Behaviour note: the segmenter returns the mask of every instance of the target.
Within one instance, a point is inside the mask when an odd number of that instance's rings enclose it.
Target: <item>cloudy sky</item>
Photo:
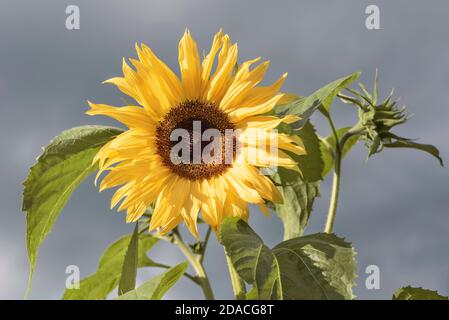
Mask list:
[[[449,44],[447,36],[448,1],[443,0],[413,2],[404,0],[377,1],[192,1],[181,0],[147,1],[49,1],[0,0],[0,147],[2,151],[0,173],[0,298],[22,298],[25,293],[28,269],[25,241],[25,215],[20,212],[22,183],[42,146],[64,129],[83,124],[114,124],[106,119],[86,116],[86,99],[120,105],[120,96],[112,86],[101,85],[101,81],[119,74],[122,57],[134,56],[134,42],[145,42],[173,68],[177,67],[177,43],[185,28],[190,28],[200,47],[208,50],[213,35],[220,27],[239,43],[240,60],[261,56],[272,61],[267,80],[271,81],[286,71],[290,72],[285,87],[289,91],[305,95],[333,80],[355,71],[364,71],[361,80],[370,84],[375,68],[379,68],[383,94],[393,86],[414,117],[399,130],[399,134],[437,145],[445,159],[449,158],[448,130],[449,110],[447,99],[449,72]],[[427,154],[406,150],[388,150],[365,162],[366,150],[359,145],[344,163],[341,199],[334,232],[351,240],[357,251],[359,275],[356,293],[362,299],[389,299],[396,288],[408,284],[436,289],[449,295],[449,173]],[[75,192],[41,249],[30,297],[38,299],[59,299],[64,289],[66,265],[79,265],[82,278],[95,271],[98,258],[105,248],[119,236],[131,231],[132,226],[124,224],[123,216],[108,209],[111,192],[97,193],[90,178]],[[221,248],[214,238],[205,262],[218,298],[231,298],[231,289]],[[270,246],[282,240],[281,224],[274,215],[269,220],[253,209],[251,222]],[[330,182],[322,183],[323,198],[318,202],[306,233],[319,232],[324,226]],[[183,279],[168,294],[168,298],[201,298],[201,291]],[[81,15],[81,30],[69,31],[65,28],[65,7],[71,4],[79,5]],[[364,10],[369,3],[380,6],[381,30],[366,30]],[[154,259],[168,263],[181,262],[182,256],[174,249],[160,245],[150,254]],[[373,264],[380,267],[380,290],[368,290],[365,286],[365,267]],[[350,125],[356,120],[345,106],[337,105],[334,109],[339,126]],[[141,281],[161,270],[151,270],[138,274]],[[313,119],[323,134],[328,133],[321,118]]]

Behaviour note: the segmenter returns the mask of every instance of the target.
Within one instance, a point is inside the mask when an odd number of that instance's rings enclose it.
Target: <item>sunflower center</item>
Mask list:
[[[169,112],[159,124],[156,131],[157,143],[157,150],[162,159],[164,165],[177,175],[192,180],[208,179],[221,174],[231,167],[235,155],[236,145],[236,139],[233,134],[234,127],[227,114],[211,103],[196,100],[194,101],[186,101],[173,108]]]

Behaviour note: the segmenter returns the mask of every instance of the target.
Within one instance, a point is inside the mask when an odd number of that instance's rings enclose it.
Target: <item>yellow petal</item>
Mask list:
[[[263,148],[251,146],[242,147],[242,153],[241,157],[246,159],[238,161],[246,161],[250,164],[254,166],[261,167],[268,167],[279,166],[289,168],[295,170],[299,170],[297,167],[297,163],[281,150],[278,150],[275,152],[268,151]]]
[[[237,128],[243,129],[244,130],[248,128],[261,129],[266,130],[270,130],[276,128],[281,122],[289,124],[300,120],[301,118],[297,116],[293,115],[286,115],[285,117],[267,116],[254,116],[246,118],[236,124]]]
[[[289,103],[299,99],[303,97],[293,93],[286,93],[285,91],[283,97],[279,100],[278,105],[281,105]]]
[[[231,216],[234,217],[239,217],[247,222],[248,218],[248,206],[247,204],[234,189],[230,189],[226,196],[224,208],[224,212],[223,212],[225,217]]]
[[[199,98],[201,93],[200,91],[201,89],[200,85],[201,73],[200,58],[198,52],[197,45],[195,41],[191,36],[189,30],[186,30],[182,38],[179,43],[179,57],[178,57],[182,79],[182,83],[186,97],[191,100],[195,100]]]
[[[245,164],[236,165],[234,171],[241,181],[245,181],[245,183],[258,192],[262,198],[272,201],[277,203],[282,202],[282,197],[278,190],[268,177],[262,175],[258,169],[252,166],[245,163]]]
[[[210,76],[211,72],[215,59],[216,55],[223,44],[223,34],[221,29],[215,36],[209,53],[204,59],[202,63],[202,68],[201,66],[202,71],[201,80],[202,80],[201,87],[201,93],[203,98],[206,99],[207,97],[207,92],[209,88]]]
[[[88,103],[91,109],[86,112],[86,114],[91,115],[103,115],[108,116],[124,124],[129,128],[133,128],[140,127],[144,128],[150,125],[155,125],[154,121],[141,107],[133,106],[125,106],[119,108],[103,104],[95,104],[88,101]]]
[[[260,105],[265,103],[271,99],[278,94],[284,82],[287,77],[288,73],[284,73],[279,79],[269,86],[258,86],[251,89],[246,95],[242,102],[242,106],[246,107],[250,107]],[[283,97],[276,103],[278,104],[282,101]]]
[[[202,181],[201,186],[202,196],[201,200],[202,206],[201,205],[202,216],[204,220],[216,230],[223,218],[223,210],[227,186],[226,180],[222,176],[218,176],[209,180],[206,179]]]
[[[199,194],[202,192],[199,189],[199,182],[195,181],[196,182],[190,182],[190,190],[184,190],[184,192],[188,193],[187,198],[181,211],[181,215],[182,215],[187,226],[189,230],[195,238],[198,238],[197,218],[201,205]]]
[[[234,80],[220,103],[220,107],[221,109],[230,111],[240,107],[244,99],[246,94],[253,88],[262,81],[267,70],[269,66],[269,61],[266,61],[257,66],[251,71],[249,69],[251,65],[259,60],[259,58],[253,60],[245,62],[240,67],[236,75]]]
[[[273,109],[278,102],[282,98],[282,94],[279,94],[262,104],[256,106],[248,107],[243,107],[237,108],[229,113],[230,120],[236,123],[241,121],[245,118],[256,115],[267,113]]]
[[[173,99],[180,101],[184,98],[184,93],[182,85],[179,79],[175,73],[161,60],[157,57],[149,47],[144,44],[141,44],[143,50],[137,50],[138,54],[140,53],[139,59],[148,66],[153,68],[155,73],[159,75],[170,89],[173,95]]]
[[[244,179],[241,179],[241,177],[234,168],[230,168],[232,169],[228,170],[225,176],[229,184],[230,188],[234,190],[238,194],[240,198],[247,202],[252,203],[259,203],[263,201],[258,192],[251,187]]]
[[[217,67],[215,72],[211,79],[208,91],[206,96],[208,101],[219,104],[221,100],[227,91],[232,81],[233,75],[233,70],[237,63],[238,53],[238,48],[237,44],[230,45],[232,44],[228,35],[223,36],[223,45],[221,50],[219,54]]]

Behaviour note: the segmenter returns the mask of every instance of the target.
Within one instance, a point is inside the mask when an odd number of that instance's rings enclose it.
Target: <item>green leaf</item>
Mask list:
[[[293,114],[302,116],[306,121],[314,111],[320,107],[324,108],[325,111],[329,112],[334,98],[341,90],[349,85],[360,76],[360,71],[346,76],[332,82],[319,89],[309,96],[305,98],[302,98],[285,105],[280,106],[275,110],[279,113],[286,114]]]
[[[324,164],[322,174],[323,179],[332,169],[334,164],[333,154],[335,153],[336,146],[336,142],[333,133],[326,138],[322,138],[320,143],[320,147]],[[360,137],[359,135],[353,135],[348,139],[344,145],[343,150],[343,159],[355,145],[359,141]],[[352,127],[345,127],[337,130],[337,134],[339,141]]]
[[[182,277],[188,266],[188,262],[184,262],[169,269],[165,272],[160,275],[153,278],[149,280],[136,289],[128,292],[116,298],[116,300],[160,300],[169,289]]]
[[[322,157],[320,146],[320,141],[316,133],[314,126],[308,121],[301,130],[294,132],[302,139],[307,154],[298,156],[293,154],[292,157],[296,161],[301,172],[304,180],[308,182],[314,182],[322,179],[322,172],[324,167],[324,163]]]
[[[356,273],[355,252],[351,245],[347,242],[333,234],[327,234],[319,233],[287,240],[279,244],[270,250],[263,242],[261,238],[241,219],[233,217],[225,219],[221,226],[220,240],[240,277],[248,283],[253,285],[252,289],[247,295],[247,299],[354,299],[352,288],[355,284]]]
[[[27,179],[24,183],[23,202],[23,211],[26,211],[27,231],[27,246],[30,263],[30,276],[28,286],[28,291],[32,279],[39,247],[50,231],[60,212],[73,192],[86,177],[96,170],[98,166],[91,164],[94,156],[102,146],[123,131],[117,128],[101,126],[81,126],[64,131],[50,142],[31,169]]]
[[[265,245],[260,237],[249,227],[247,223],[237,217],[225,218],[221,226],[220,237],[220,243],[225,247],[226,253],[230,258],[237,272],[244,281],[255,286],[250,297],[262,300],[278,299],[282,299],[282,295],[280,279],[280,271],[277,261],[269,248]]]
[[[302,235],[310,217],[312,210],[315,197],[320,196],[319,186],[324,165],[321,154],[319,139],[312,124],[308,121],[301,130],[297,131],[298,135],[303,141],[307,154],[299,156],[293,154],[289,154],[298,164],[301,174],[295,171],[283,168],[279,168],[276,174],[271,177],[276,184],[284,200],[283,204],[269,204],[273,207],[283,223],[284,229],[284,240],[290,239]]]
[[[273,204],[270,206],[274,207],[276,213],[283,222],[284,232],[284,241],[295,237],[301,236],[309,220],[312,211],[315,198],[320,195],[319,185],[320,181],[310,182],[305,182],[299,173],[283,168],[278,168],[278,172],[272,178],[280,192],[284,200],[283,204]]]
[[[137,275],[138,261],[138,224],[137,222],[134,231],[130,240],[128,248],[125,256],[120,279],[119,284],[118,294],[121,295],[127,292],[135,289],[136,279]]]
[[[439,162],[441,166],[444,166],[443,160],[440,156],[439,150],[436,147],[432,145],[426,144],[422,144],[414,142],[408,140],[398,141],[400,140],[390,143],[384,143],[385,148],[386,147],[393,148],[410,148],[420,150],[428,153],[438,159]]]
[[[125,235],[113,243],[104,253],[100,259],[98,268],[95,273],[80,281],[80,289],[67,289],[64,294],[63,300],[79,300],[106,299],[109,293],[116,288],[119,283],[126,253],[130,244],[132,235]],[[146,253],[158,242],[158,239],[149,234],[143,234],[139,236],[138,247],[138,267],[149,267],[154,265],[153,261],[147,257]]]
[[[351,245],[342,239],[332,234],[328,234],[318,233],[285,241],[275,246],[272,250],[278,261],[281,272],[281,277],[284,299],[291,299],[295,300],[306,299],[316,300],[321,299],[329,300],[334,299],[353,299],[352,287],[355,283],[356,273],[355,252]]]
[[[421,288],[416,288],[409,286],[398,289],[393,295],[393,300],[448,300],[448,298],[449,297],[440,295],[437,291],[434,291]]]

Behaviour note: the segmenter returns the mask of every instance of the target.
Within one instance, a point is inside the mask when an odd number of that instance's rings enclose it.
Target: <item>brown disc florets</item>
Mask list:
[[[192,101],[188,100],[171,109],[159,124],[156,130],[157,144],[157,150],[162,159],[163,164],[177,175],[190,180],[196,180],[207,179],[222,174],[233,165],[227,159],[235,157],[236,143],[234,136],[230,137],[229,133],[234,131],[235,127],[225,112],[221,110],[214,104],[197,100]],[[215,132],[219,133],[218,139],[220,139],[220,155],[214,155],[214,161],[195,158],[195,152],[202,155],[204,149],[211,141],[198,140],[198,134],[202,137],[204,132],[209,129],[216,129]],[[189,136],[187,150],[191,150],[187,157],[182,161],[173,162],[173,147],[181,141],[173,138],[172,133],[177,129],[183,129]],[[201,130],[197,130],[199,125]]]

